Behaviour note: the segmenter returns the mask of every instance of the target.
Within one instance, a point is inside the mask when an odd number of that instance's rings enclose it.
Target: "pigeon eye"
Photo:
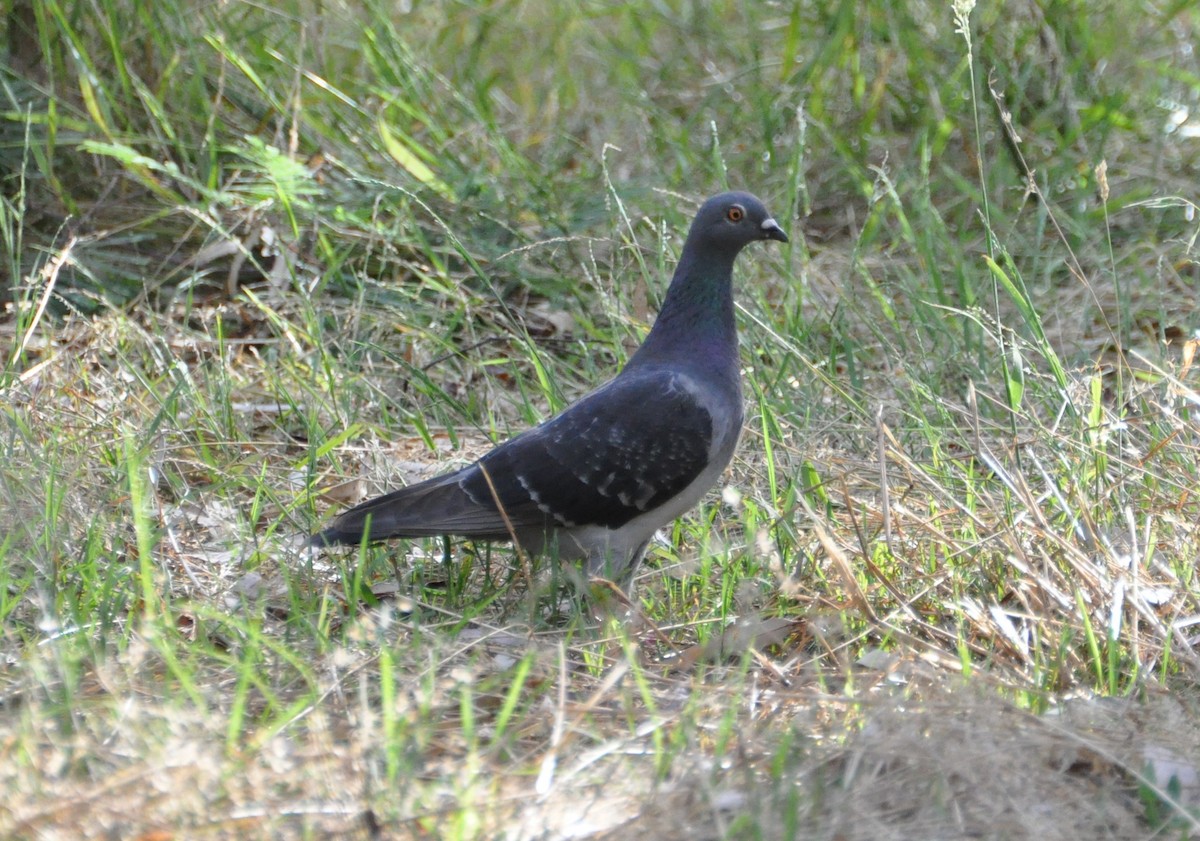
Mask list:
[[[745,217],[745,209],[739,205],[732,205],[727,211],[726,216],[729,221],[734,223],[739,222]]]

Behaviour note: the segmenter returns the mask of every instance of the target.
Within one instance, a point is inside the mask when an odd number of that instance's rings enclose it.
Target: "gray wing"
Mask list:
[[[514,524],[569,528],[588,524],[616,528],[680,495],[708,466],[713,435],[713,419],[708,409],[699,403],[678,375],[662,370],[630,373],[593,393],[550,421],[513,439],[482,458],[460,481],[463,490],[480,505],[500,503]]]
[[[556,417],[504,443],[467,468],[374,498],[341,514],[330,527],[312,538],[315,545],[404,537],[454,535],[494,540],[508,539],[512,532],[544,531],[588,525],[616,528],[666,503],[685,490],[708,467],[714,428],[713,417],[677,375],[665,370],[630,371],[575,404]]]

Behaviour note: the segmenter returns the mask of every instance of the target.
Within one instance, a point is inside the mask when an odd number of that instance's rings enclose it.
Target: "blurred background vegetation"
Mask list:
[[[355,287],[381,240],[397,251],[439,233],[414,200],[425,202],[485,255],[543,238],[596,230],[610,224],[609,191],[648,209],[664,204],[652,191],[676,190],[694,199],[734,182],[771,197],[818,244],[851,239],[871,254],[918,262],[928,294],[964,303],[987,296],[973,257],[985,244],[980,209],[988,199],[996,233],[1038,280],[1070,283],[1061,261],[1038,256],[1048,222],[1026,187],[1031,176],[1088,267],[1126,272],[1126,261],[1150,261],[1157,245],[1194,230],[1179,208],[1130,213],[1136,201],[1188,193],[1195,182],[1197,76],[1193,3],[1050,2],[983,3],[973,14],[973,64],[949,3],[452,2],[333,4],[42,2],[11,0],[8,6],[2,155],[8,242],[9,297],[71,236],[80,239],[59,289],[68,300],[119,303],[197,278],[186,267],[206,245],[226,240],[252,219],[270,219],[290,247],[317,264],[324,285]],[[1093,169],[1106,159],[1112,202],[1106,223]],[[562,284],[522,276],[511,279],[559,295]]]

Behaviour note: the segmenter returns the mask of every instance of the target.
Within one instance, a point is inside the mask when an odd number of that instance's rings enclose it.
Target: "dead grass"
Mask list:
[[[1194,833],[1200,736],[1190,687],[1198,674],[1186,617],[1197,611],[1193,584],[1160,559],[1194,556],[1198,541],[1184,474],[1196,455],[1184,422],[1155,453],[1151,435],[1124,464],[1159,487],[1128,481],[1129,493],[1151,493],[1155,553],[1146,556],[1138,523],[1063,529],[1058,516],[1085,498],[1030,485],[1038,463],[1079,446],[1057,430],[1029,426],[1023,433],[1024,473],[1013,474],[1003,435],[967,406],[946,404],[963,436],[957,474],[921,458],[881,425],[876,461],[837,448],[837,432],[774,441],[776,468],[797,476],[804,460],[827,478],[828,507],[819,515],[806,503],[772,515],[783,542],[752,526],[766,467],[752,433],[730,481],[746,493],[721,505],[708,549],[725,566],[748,564],[728,614],[681,611],[658,630],[627,619],[600,635],[541,624],[539,609],[516,596],[463,612],[482,585],[479,558],[463,595],[450,598],[437,554],[409,554],[399,589],[381,555],[347,566],[295,554],[292,544],[305,487],[295,481],[297,421],[273,409],[260,341],[215,348],[166,321],[135,322],[116,316],[64,329],[36,374],[9,388],[9,417],[25,434],[9,445],[5,492],[11,499],[45,499],[47,487],[64,486],[56,522],[33,516],[9,534],[33,569],[27,577],[9,567],[27,613],[51,580],[80,582],[85,597],[105,567],[127,599],[108,632],[64,622],[32,646],[7,631],[1,734],[4,836],[52,838],[165,837],[262,838],[361,837],[617,838],[634,831],[660,838],[1152,838],[1162,829]],[[147,448],[155,474],[159,604],[142,603],[133,537],[105,529],[103,547],[89,549],[89,523],[119,520],[132,503],[122,469],[96,469],[121,439],[164,411],[175,419]],[[429,462],[414,438],[399,451],[368,436],[348,452],[349,474],[385,462],[401,472]],[[650,571],[640,583],[641,609],[651,615],[676,587],[706,603],[686,556],[679,570]],[[1120,663],[1088,653],[1085,626],[1122,616]],[[190,356],[193,387],[166,401],[174,357]],[[356,565],[385,601],[375,608],[358,602],[348,584]],[[1161,376],[1144,405],[1164,410],[1185,386]],[[459,457],[477,445],[461,437],[438,458]],[[225,417],[227,439],[212,437],[213,417]],[[251,317],[244,340],[270,331]],[[72,416],[72,437],[47,435]],[[48,553],[44,526],[60,528]]]
[[[1151,838],[1146,798],[1173,801],[1171,832],[1187,835],[1198,828],[1185,812],[1200,805],[1195,769],[1200,758],[1194,699],[1155,691],[1141,700],[1075,697],[1039,717],[1000,700],[994,691],[970,686],[919,657],[896,658],[883,668],[853,667],[854,691],[820,691],[805,675],[719,666],[690,676],[647,675],[657,705],[652,712],[630,695],[630,678],[593,677],[579,667],[579,653],[554,641],[496,632],[416,639],[401,626],[365,631],[371,643],[337,652],[318,662],[321,701],[303,709],[284,727],[228,751],[220,738],[226,718],[215,681],[208,711],[189,710],[162,692],[152,647],[138,642],[96,674],[67,723],[46,717],[34,698],[7,698],[8,709],[19,710],[20,736],[6,723],[5,743],[22,745],[1,766],[6,799],[2,829],[11,838],[250,838],[373,837],[619,838],[634,830],[667,840],[753,837],[837,839],[978,838]],[[420,707],[433,726],[401,780],[388,780],[380,711],[376,644],[409,654],[400,706],[407,717]],[[480,742],[463,741],[458,693],[531,654],[539,702],[522,711],[509,739],[489,744],[485,733],[497,699],[476,695]],[[669,768],[664,770],[658,733],[674,745]],[[1180,775],[1181,786],[1170,791],[1154,772]]]

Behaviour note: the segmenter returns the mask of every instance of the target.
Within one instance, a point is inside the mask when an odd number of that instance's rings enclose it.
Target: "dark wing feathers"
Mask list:
[[[549,421],[501,445],[468,468],[405,488],[365,503],[342,514],[332,526],[312,539],[315,544],[361,541],[369,519],[371,540],[451,534],[486,539],[506,539],[510,529],[520,532],[590,525],[616,528],[682,492],[707,466],[712,436],[712,418],[674,374],[664,371],[648,371],[620,377]]]
[[[467,535],[486,540],[503,540],[509,536],[503,521],[493,506],[479,506],[461,490],[460,483],[463,476],[474,470],[473,466],[460,471],[431,479],[367,501],[340,514],[331,526],[314,536],[310,541],[314,546],[341,543],[357,544],[367,538],[369,528],[369,540],[382,540],[392,537],[425,537],[449,534]]]
[[[564,528],[590,524],[616,528],[682,492],[707,466],[712,435],[712,417],[668,372],[652,372],[647,375],[618,379],[552,420],[516,438],[480,459],[479,466],[487,470],[502,505],[512,518],[532,521],[536,511],[552,525]],[[480,470],[465,474],[462,487],[479,502],[493,497]]]

